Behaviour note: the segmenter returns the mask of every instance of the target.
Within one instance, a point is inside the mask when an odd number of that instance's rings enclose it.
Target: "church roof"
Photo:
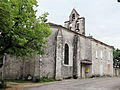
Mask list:
[[[78,12],[77,12],[75,8],[74,7],[71,13],[74,11],[75,11],[75,13],[79,16],[80,16]]]
[[[64,28],[64,29],[74,33],[79,35],[85,38],[88,38],[94,40],[96,42],[106,46],[110,48],[114,48],[114,47],[104,43],[103,42],[96,39],[92,37],[86,36],[76,32],[69,29],[65,27],[64,27],[61,25],[56,24],[52,23],[48,22],[50,23],[46,23],[50,25],[50,26],[54,26]]]

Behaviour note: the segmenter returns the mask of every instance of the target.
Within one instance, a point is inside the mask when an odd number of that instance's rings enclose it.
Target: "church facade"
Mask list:
[[[22,77],[28,75],[28,74],[34,77],[35,76],[45,77],[52,78],[60,79],[67,78],[86,78],[96,76],[113,76],[113,47],[102,42],[93,38],[92,36],[86,36],[85,33],[85,18],[80,16],[75,9],[73,9],[69,17],[69,21],[66,21],[63,26],[51,23],[49,23],[52,33],[48,39],[47,47],[49,47],[45,50],[48,52],[48,55],[42,55],[44,56],[38,55],[33,55],[33,57],[28,58],[24,60],[21,58],[15,57],[11,57],[7,55],[5,57],[3,61],[3,78],[7,78],[6,79],[10,78],[14,79]]]

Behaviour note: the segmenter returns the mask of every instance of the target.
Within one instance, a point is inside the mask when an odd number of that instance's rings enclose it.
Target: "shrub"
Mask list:
[[[49,82],[58,81],[56,79],[52,78],[44,77],[40,78],[40,76],[34,76],[33,78],[33,82]],[[60,81],[60,80],[59,79],[59,81]]]
[[[6,88],[7,86],[5,81],[3,80],[1,80],[0,87],[1,88]]]
[[[52,82],[57,80],[53,78],[43,77],[40,79],[40,82]]]
[[[40,76],[34,76],[33,79],[34,82],[39,82],[40,80]]]

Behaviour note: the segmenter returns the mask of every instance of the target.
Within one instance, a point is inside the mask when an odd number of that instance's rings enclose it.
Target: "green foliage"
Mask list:
[[[40,78],[40,76],[34,76],[33,78],[33,82],[51,82],[56,81],[56,79],[45,77]]]
[[[0,84],[0,88],[6,88],[7,86],[6,82],[3,80],[1,80]]]
[[[11,79],[13,80],[8,79],[10,80],[6,80],[4,81],[9,82],[22,83],[32,83],[32,81],[22,80],[15,80]]]
[[[40,82],[51,82],[56,81],[56,79],[44,77],[40,79]]]
[[[34,76],[33,78],[33,82],[39,82],[40,80],[40,76]]]
[[[120,50],[118,49],[114,49],[113,54],[113,66],[119,68],[120,68]]]
[[[43,15],[38,18],[36,18],[36,15],[35,15],[37,11],[33,9],[33,7],[37,7],[37,1],[35,0],[1,0],[0,5],[0,56],[3,56],[5,52],[6,53],[10,55],[23,56],[21,57],[31,55],[32,53],[39,54],[45,54],[44,48],[47,48],[46,45],[47,40],[46,39],[51,33],[50,27],[47,23],[46,25],[47,17],[48,13],[44,13]]]
[[[113,54],[114,58],[119,57],[120,55],[120,50],[118,49],[114,49]]]
[[[40,78],[40,76],[35,76],[34,75],[33,80],[29,81],[25,80],[6,80],[4,81],[9,82],[22,83],[35,83],[48,82],[59,81],[63,81],[61,79],[57,79],[57,80],[53,78],[49,78],[45,77]]]
[[[2,79],[2,72],[0,72],[0,82]]]

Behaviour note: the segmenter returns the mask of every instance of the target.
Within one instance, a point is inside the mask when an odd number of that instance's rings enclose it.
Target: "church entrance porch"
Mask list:
[[[82,60],[81,63],[81,78],[87,78],[91,76],[92,70],[91,71],[92,66],[92,62],[89,60]]]

